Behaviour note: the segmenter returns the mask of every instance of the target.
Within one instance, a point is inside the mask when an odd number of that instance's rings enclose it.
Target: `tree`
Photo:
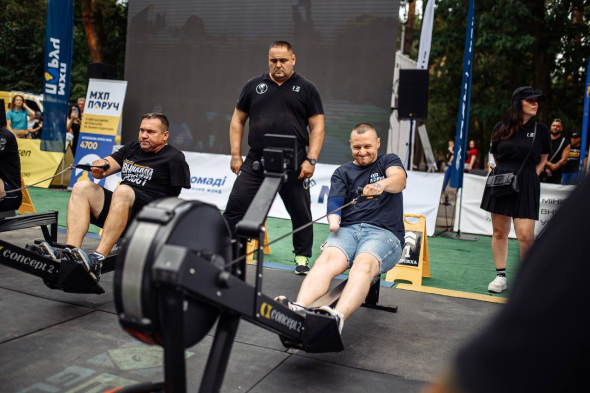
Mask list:
[[[469,139],[474,139],[480,147],[480,161],[484,161],[493,127],[500,119],[503,111],[509,104],[512,91],[519,86],[531,85],[542,89],[549,99],[542,103],[537,118],[547,124],[556,116],[563,120],[567,134],[580,130],[582,119],[583,91],[586,65],[590,56],[590,24],[590,4],[581,0],[560,0],[550,1],[528,0],[477,0],[475,12],[475,33],[474,60],[470,112]],[[454,139],[458,112],[468,0],[437,0],[430,62],[431,66],[429,119],[425,122],[429,130],[443,130],[433,134],[432,144],[439,151],[444,151],[447,139]]]
[[[46,12],[47,0],[0,0],[0,81],[0,90],[22,90],[40,93],[43,88],[43,81],[45,48]],[[128,1],[112,0],[74,0],[74,42],[71,87],[71,102],[80,97],[84,97],[88,83],[87,66],[90,62],[98,61],[116,66],[119,78],[123,80],[127,21]],[[89,47],[91,40],[87,39],[86,24],[95,25],[91,30],[102,31],[100,47],[100,58],[94,58]],[[94,17],[85,22],[82,10],[83,3],[89,4]]]
[[[44,52],[46,5],[46,0],[22,0],[18,1],[8,0],[0,0],[0,60],[0,90],[17,90],[41,92],[44,69]]]

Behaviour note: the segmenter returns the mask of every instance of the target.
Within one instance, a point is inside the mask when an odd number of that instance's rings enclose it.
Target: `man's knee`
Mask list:
[[[358,254],[353,263],[350,274],[355,274],[359,273],[374,276],[378,274],[380,265],[378,259],[373,255],[364,251],[363,253]]]
[[[132,188],[126,185],[119,185],[113,193],[112,200],[112,204],[121,204],[129,206],[133,206],[135,199],[135,193]]]
[[[315,262],[313,268],[320,269],[327,269],[331,270],[340,271],[339,274],[345,271],[348,266],[346,256],[343,251],[335,247],[328,247],[323,250],[318,258]]]
[[[91,181],[82,181],[75,183],[72,189],[72,195],[81,196],[87,196],[91,197],[93,193],[98,192],[101,188],[100,186]]]

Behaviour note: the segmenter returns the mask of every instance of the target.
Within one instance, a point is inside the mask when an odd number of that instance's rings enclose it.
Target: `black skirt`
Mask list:
[[[489,189],[485,187],[482,201],[480,207],[484,210],[492,213],[507,216],[514,218],[524,218],[538,220],[539,216],[540,196],[540,181],[534,165],[526,165],[518,175],[519,193],[515,193],[496,198],[490,195]],[[494,174],[517,173],[521,166],[515,165],[499,164],[495,169]]]

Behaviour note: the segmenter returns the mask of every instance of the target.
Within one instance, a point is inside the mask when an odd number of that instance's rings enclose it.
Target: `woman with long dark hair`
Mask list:
[[[518,176],[519,192],[499,197],[492,195],[491,189],[486,187],[481,204],[481,208],[491,213],[493,229],[492,250],[497,276],[489,285],[488,292],[499,293],[506,289],[506,265],[508,246],[508,237],[512,221],[519,244],[521,262],[534,242],[534,225],[539,216],[540,188],[539,175],[545,166],[550,149],[549,129],[544,124],[535,122],[531,118],[537,114],[538,102],[545,99],[540,90],[527,86],[520,87],[513,92],[510,106],[505,111],[500,122],[494,127],[491,150],[496,164],[493,174],[517,173],[522,165],[522,169]]]

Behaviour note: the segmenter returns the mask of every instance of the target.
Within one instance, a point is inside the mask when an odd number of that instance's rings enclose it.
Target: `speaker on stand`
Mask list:
[[[410,120],[410,128],[408,144],[409,152],[408,169],[412,171],[413,147],[413,135],[414,121],[427,119],[428,111],[428,96],[429,74],[428,70],[404,69],[400,69],[399,80],[398,105],[397,106],[399,120]]]

